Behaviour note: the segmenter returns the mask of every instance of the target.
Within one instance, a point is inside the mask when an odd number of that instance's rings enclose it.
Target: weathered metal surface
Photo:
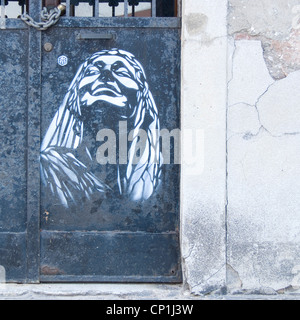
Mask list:
[[[41,63],[41,32],[33,28],[29,28],[29,49],[28,70],[28,82],[27,129],[27,215],[27,281],[34,282],[39,281],[39,262],[40,238],[39,234],[40,226],[40,166],[39,159],[40,155],[39,150],[41,142],[40,132],[41,128],[40,114],[41,106]],[[37,20],[42,9],[40,1],[30,6],[30,14],[33,19]]]
[[[129,28],[180,28],[181,22],[181,18],[167,18],[161,17],[153,19],[149,17],[141,18],[126,18],[118,17],[117,19],[112,18],[104,17],[100,19],[87,17],[81,17],[75,19],[71,17],[62,17],[57,24],[56,27],[63,27],[86,28],[108,28],[112,27]]]
[[[121,282],[179,282],[181,278],[177,262],[178,256],[177,240],[177,235],[172,233],[158,234],[138,232],[99,232],[95,231],[85,232],[56,232],[42,231],[42,240],[41,244],[42,252],[42,268],[41,281],[73,281],[78,278],[82,281]],[[175,261],[171,265],[169,261]]]
[[[14,232],[25,231],[26,227],[26,145],[27,126],[26,123],[27,114],[26,110],[27,106],[27,74],[28,36],[26,32],[20,31],[1,31],[0,44],[0,105],[1,109],[0,126],[1,159],[0,163],[1,173],[1,188],[0,192],[1,196],[0,209],[0,231],[12,231]]]
[[[8,30],[1,30],[0,35],[0,106],[1,110],[0,123],[0,200],[0,263],[6,270],[6,275],[7,279],[25,280],[26,276],[26,233],[27,214],[26,205],[26,185],[27,181],[26,170],[27,164],[26,157],[27,143],[26,139],[27,135],[27,92],[28,82],[27,80],[28,70],[27,66],[28,62],[28,35],[26,31]]]
[[[26,232],[0,232],[0,265],[5,268],[6,277],[5,281],[10,282],[27,282],[26,270],[27,260],[26,236]]]
[[[59,276],[44,275],[42,279],[56,281],[63,278],[75,280],[79,278],[97,281],[141,281],[180,281],[180,261],[178,236],[179,220],[179,166],[170,164],[163,167],[161,187],[151,198],[143,202],[133,202],[115,192],[104,195],[94,193],[90,200],[83,198],[81,202],[66,208],[53,198],[49,189],[42,188],[42,213],[41,228],[48,231],[41,234],[42,244],[41,261],[42,265],[49,265],[65,272]],[[164,29],[110,28],[108,32],[116,33],[116,39],[108,40],[95,39],[85,40],[78,40],[76,31],[63,28],[54,28],[43,34],[42,43],[55,43],[52,52],[43,54],[42,73],[42,136],[46,135],[49,125],[62,102],[79,67],[88,56],[105,49],[118,48],[133,53],[144,68],[150,88],[158,107],[161,127],[170,130],[179,127],[179,93],[177,89],[179,82],[179,38],[177,29]],[[105,122],[105,112],[97,116],[91,107],[86,116],[87,120],[85,126],[89,127],[89,142],[96,138],[98,130],[105,127],[118,131],[117,118],[110,118]],[[114,172],[116,165],[98,166],[92,153],[94,173],[106,178],[105,182],[117,190]],[[61,55],[68,56],[68,64],[62,67],[56,62]],[[83,32],[87,33],[96,32],[95,29],[84,28]],[[81,156],[82,151],[78,151],[77,158],[84,162]],[[67,261],[60,259],[57,255],[68,257]],[[79,245],[79,239],[84,239],[84,245]],[[87,259],[88,252],[92,253],[91,258]],[[82,253],[85,258],[77,260]],[[95,139],[90,149],[95,148]],[[99,33],[106,29],[99,28]],[[165,233],[171,233],[167,238]],[[128,261],[122,265],[122,260]],[[98,265],[95,261],[102,261]]]
[[[99,165],[94,152],[100,145],[96,138],[100,129],[107,128],[114,129],[118,140],[120,136],[120,119],[116,110],[110,106],[98,115],[92,105],[85,107],[81,104],[82,114],[70,113],[84,124],[85,144],[80,142],[78,147],[68,147],[64,154],[62,137],[56,145],[46,142],[52,128],[67,130],[67,120],[54,122],[66,97],[71,97],[70,85],[78,76],[79,68],[87,63],[87,58],[99,52],[104,61],[128,59],[134,54],[136,72],[142,72],[141,65],[147,78],[147,86],[156,104],[158,116],[153,106],[145,110],[161,127],[170,131],[180,126],[179,92],[180,74],[180,18],[107,18],[99,19],[62,17],[55,27],[43,32],[27,27],[17,19],[6,19],[6,30],[0,30],[0,58],[3,62],[0,67],[0,105],[3,110],[1,120],[1,168],[0,239],[0,264],[5,267],[8,280],[26,282],[51,281],[74,281],[177,282],[181,280],[179,236],[179,164],[163,164],[159,178],[162,183],[141,201],[136,201],[123,196],[117,174],[122,175],[127,164],[117,166],[113,164]],[[76,191],[73,195],[79,202],[63,204],[53,190],[53,186],[60,187],[69,183],[62,174],[52,175],[52,188],[47,174],[41,182],[40,171],[40,153],[45,154],[47,145],[65,160],[69,157],[76,157],[85,164],[84,155],[85,149],[89,148],[91,155],[90,173],[109,187],[109,192],[91,193],[90,198]],[[41,5],[29,8],[31,17],[38,21]],[[43,171],[52,174],[57,168],[57,163]],[[151,122],[145,118],[144,123],[150,128]],[[131,128],[128,121],[126,139]],[[74,173],[66,173],[75,181]],[[108,50],[110,57],[106,57],[103,50]],[[49,152],[46,159],[52,159]],[[65,106],[64,113],[69,113]]]

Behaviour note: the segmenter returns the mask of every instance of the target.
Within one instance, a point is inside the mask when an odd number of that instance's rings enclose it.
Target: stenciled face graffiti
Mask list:
[[[160,183],[160,179],[162,160],[159,143],[159,121],[157,108],[147,83],[145,73],[142,66],[131,53],[121,50],[113,49],[98,52],[89,57],[79,68],[65,96],[61,105],[55,114],[41,144],[41,174],[43,182],[60,201],[66,207],[84,197],[89,198],[92,194],[99,193],[103,194],[117,192],[117,194],[135,201],[147,200],[153,194]],[[127,133],[130,132],[130,139],[125,141],[126,159],[122,161],[116,160],[112,174],[105,176],[106,167],[96,162],[96,132],[104,127],[117,131],[117,127],[120,122],[126,123]],[[141,140],[139,134],[142,129],[147,134],[141,153],[136,162],[136,149]],[[125,140],[117,134],[119,145]]]
[[[94,59],[93,63],[86,68],[84,78],[79,83],[79,90],[82,104],[88,106],[92,105],[98,101],[105,101],[111,104],[124,109],[125,112],[129,111],[131,107],[137,105],[137,93],[140,89],[135,79],[135,70],[125,58],[118,56],[112,56],[107,54]]]

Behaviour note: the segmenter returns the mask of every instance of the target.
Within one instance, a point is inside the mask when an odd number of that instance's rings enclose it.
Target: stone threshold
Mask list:
[[[277,294],[277,295],[229,294],[224,295],[220,294],[198,295],[193,295],[181,285],[157,284],[106,284],[84,283],[57,283],[53,284],[47,283],[41,284],[0,284],[0,300],[140,300],[168,300],[175,304],[177,300],[300,300],[300,294]]]

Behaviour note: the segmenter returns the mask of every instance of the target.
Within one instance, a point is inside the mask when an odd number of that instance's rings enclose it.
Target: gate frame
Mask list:
[[[38,283],[40,274],[40,262],[39,258],[40,254],[40,197],[41,193],[40,188],[40,166],[39,159],[40,155],[41,133],[41,127],[40,123],[41,115],[41,88],[40,84],[41,74],[41,60],[42,48],[41,39],[42,35],[41,32],[33,28],[29,28],[29,57],[30,55],[28,70],[28,96],[27,151],[27,238],[27,282],[34,283]],[[34,6],[30,5],[30,16],[37,22],[40,18],[40,13],[42,9],[42,2],[38,0]]]

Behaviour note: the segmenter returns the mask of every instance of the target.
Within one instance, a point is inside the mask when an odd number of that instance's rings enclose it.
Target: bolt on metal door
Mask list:
[[[181,282],[179,234],[179,192],[178,135],[180,116],[179,104],[180,70],[180,17],[155,17],[175,15],[175,1],[169,1],[170,6],[163,8],[163,1],[59,1],[55,0],[42,3],[20,2],[20,19],[2,18],[0,60],[7,62],[1,65],[0,86],[0,104],[4,111],[1,121],[2,164],[0,227],[1,248],[5,254],[0,256],[0,265],[4,266],[9,281],[34,282],[38,281],[165,282]],[[44,12],[44,21],[40,18],[43,7],[48,8]],[[56,11],[58,5],[65,5]],[[21,42],[12,41],[17,37]]]

